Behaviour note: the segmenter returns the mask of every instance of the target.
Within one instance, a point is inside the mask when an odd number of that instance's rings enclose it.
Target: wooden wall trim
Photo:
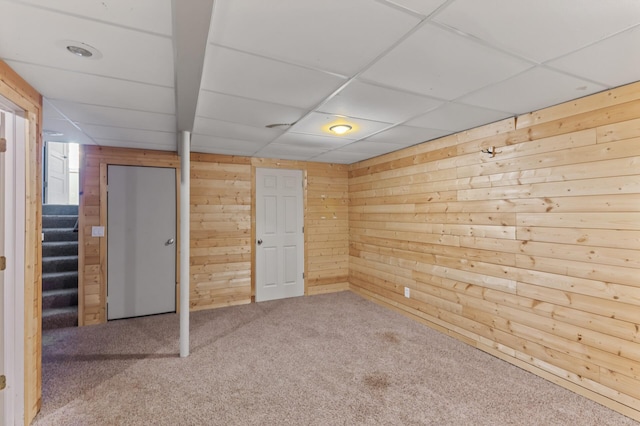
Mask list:
[[[4,62],[0,60],[0,95],[4,97],[25,111],[27,121],[26,138],[27,143],[25,171],[27,178],[25,185],[26,192],[25,219],[25,307],[24,390],[25,424],[29,424],[41,407],[41,288],[41,260],[42,256],[41,243],[42,222],[41,218],[42,146],[41,132],[42,124],[42,96]]]
[[[25,110],[36,113],[42,109],[42,96],[20,76],[11,68],[4,61],[0,60],[0,81],[5,87],[2,91],[2,95]]]
[[[640,155],[640,86],[639,82],[350,165],[349,169],[350,289],[431,326],[640,421],[640,318],[637,311],[640,304],[640,228],[637,220],[640,213],[640,173],[637,166]],[[497,148],[495,158],[480,152],[489,147]],[[404,287],[411,288],[411,299],[403,296]]]

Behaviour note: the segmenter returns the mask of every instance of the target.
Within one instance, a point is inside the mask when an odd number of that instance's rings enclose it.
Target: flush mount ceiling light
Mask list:
[[[86,49],[82,47],[73,45],[70,45],[66,47],[68,51],[77,56],[83,57],[87,58],[93,56],[93,53],[87,49]]]
[[[352,130],[352,126],[345,124],[340,124],[329,127],[329,130],[336,134],[341,135],[342,135]]]
[[[93,60],[102,58],[102,54],[95,48],[85,43],[77,41],[71,40],[62,40],[55,44],[65,49],[70,53],[77,57],[87,59],[91,59]]]

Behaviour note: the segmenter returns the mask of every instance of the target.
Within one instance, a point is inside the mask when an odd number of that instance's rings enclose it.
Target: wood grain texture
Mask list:
[[[257,168],[277,168],[302,170],[304,178],[304,193],[305,289],[305,295],[311,295],[346,290],[348,286],[348,270],[349,266],[348,245],[348,166],[334,164],[252,158],[253,171]],[[255,203],[252,203],[252,229],[255,229]],[[252,252],[251,262],[255,263],[255,253]],[[253,232],[251,241],[256,240]],[[255,196],[255,188],[251,196]],[[255,289],[254,281],[251,289]]]
[[[92,226],[107,226],[107,165],[147,166],[175,168],[179,171],[180,160],[175,153],[157,151],[91,146],[82,146],[80,167],[79,230],[79,257],[78,261],[79,275],[79,326],[106,323],[107,267],[107,237],[92,237]]]
[[[306,295],[348,290],[348,166],[302,162],[296,162],[194,153],[191,157],[190,272],[190,310],[201,310],[250,303],[253,295],[254,235],[254,167],[279,167],[305,170],[305,247]],[[83,147],[81,173],[80,221],[82,230],[80,237],[81,255],[79,261],[80,276],[79,309],[81,313],[80,326],[106,322],[106,238],[91,238],[91,226],[106,225],[106,172],[108,164],[179,167],[179,160],[175,153],[98,147]]]
[[[640,82],[505,121],[351,165],[349,171],[349,282],[352,290],[600,402],[640,420],[640,226]],[[493,158],[479,151],[495,145],[498,154]],[[411,288],[411,298],[404,298],[404,287]]]
[[[40,409],[42,393],[41,379],[42,315],[42,298],[41,294],[42,280],[42,251],[41,247],[42,217],[41,201],[42,191],[42,96],[4,62],[0,60],[0,95],[10,101],[25,112],[27,124],[25,131],[26,140],[25,159],[25,223],[24,294],[25,308],[24,325],[25,329],[24,342],[24,390],[25,424],[29,424]]]

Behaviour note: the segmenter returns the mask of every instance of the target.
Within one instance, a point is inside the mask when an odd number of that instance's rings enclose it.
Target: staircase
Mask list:
[[[44,236],[42,248],[42,330],[47,329],[78,326],[78,233],[76,228],[78,216],[78,205],[55,205],[43,205],[42,223]]]

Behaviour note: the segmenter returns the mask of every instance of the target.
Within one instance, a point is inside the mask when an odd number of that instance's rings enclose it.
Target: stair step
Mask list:
[[[77,272],[78,268],[78,256],[77,255],[73,256],[65,256],[47,257],[42,259],[42,273],[59,272],[69,272],[73,271]]]
[[[47,204],[42,205],[42,215],[78,215],[78,205],[65,205]]]
[[[74,232],[73,228],[49,228],[47,229],[43,229],[44,237],[44,242],[61,241],[78,241],[78,232]]]
[[[70,288],[68,289],[63,289],[43,291],[42,294],[42,310],[73,307],[77,307],[78,303],[78,288]]]
[[[42,224],[43,228],[74,228],[78,219],[78,215],[42,215]]]
[[[42,242],[42,257],[61,256],[78,255],[78,241],[57,241],[51,242]]]
[[[77,307],[73,307],[54,309],[47,309],[42,311],[42,330],[50,329],[68,327],[74,327],[78,325],[78,311]]]
[[[45,291],[78,287],[78,271],[72,271],[68,272],[64,272],[42,273],[42,288],[43,292]]]

